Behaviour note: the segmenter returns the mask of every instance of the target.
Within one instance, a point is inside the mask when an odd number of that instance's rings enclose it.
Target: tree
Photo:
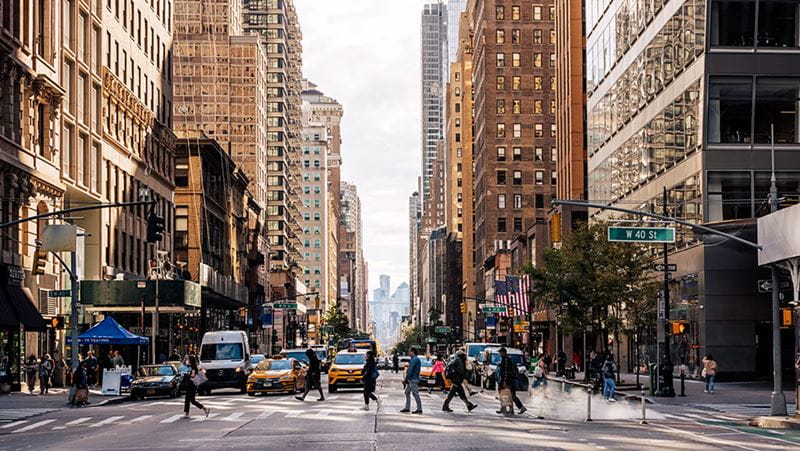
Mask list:
[[[416,326],[408,326],[404,331],[403,339],[395,344],[395,351],[399,353],[407,353],[412,346],[422,346],[426,341],[428,337],[429,337],[424,328],[419,328]]]
[[[590,326],[605,339],[611,334],[618,344],[620,333],[640,328],[644,322],[650,322],[658,283],[650,272],[651,259],[643,246],[630,243],[608,242],[607,237],[607,224],[600,222],[591,224],[581,224],[566,237],[560,249],[547,249],[544,254],[542,266],[526,268],[531,277],[534,295],[549,307],[560,312],[563,327],[566,332],[573,333],[584,330]]]
[[[324,316],[325,324],[333,328],[331,334],[333,334],[334,342],[338,342],[342,338],[347,337],[350,333],[349,320],[347,316],[339,307],[338,302],[331,305]]]

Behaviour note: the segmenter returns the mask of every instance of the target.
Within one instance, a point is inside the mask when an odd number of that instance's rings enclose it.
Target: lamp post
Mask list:
[[[782,363],[781,359],[780,320],[779,316],[780,310],[780,276],[778,264],[774,264],[770,266],[772,283],[771,302],[773,350],[773,389],[770,400],[771,408],[770,414],[774,416],[783,416],[787,415],[786,399],[782,389]],[[771,173],[769,195],[770,212],[773,213],[778,210],[778,195],[776,183],[774,149],[774,124],[771,124]]]

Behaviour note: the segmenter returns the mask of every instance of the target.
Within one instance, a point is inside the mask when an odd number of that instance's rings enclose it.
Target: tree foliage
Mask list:
[[[404,328],[402,340],[395,344],[394,351],[405,355],[412,346],[423,346],[430,335],[424,330],[426,329],[411,325]]]
[[[566,236],[560,249],[547,249],[543,256],[543,265],[526,269],[531,276],[534,297],[560,313],[561,324],[567,332],[574,333],[585,329],[589,326],[605,334],[619,334],[637,330],[654,320],[655,300],[658,285],[650,270],[652,260],[643,246],[631,243],[608,242],[607,237],[607,224],[603,223],[580,224]]]
[[[328,309],[324,316],[325,325],[332,327],[332,334],[335,342],[338,342],[341,338],[348,337],[351,332],[349,325],[349,320],[347,316],[339,307],[338,302],[332,304]]]

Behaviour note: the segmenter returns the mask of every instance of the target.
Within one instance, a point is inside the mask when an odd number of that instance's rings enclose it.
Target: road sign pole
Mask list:
[[[668,255],[668,243],[663,243],[663,264],[665,269],[664,274],[664,284],[663,288],[664,292],[663,298],[664,302],[664,358],[662,376],[664,381],[663,385],[659,384],[659,395],[666,397],[674,397],[675,393],[672,378],[673,364],[671,360],[671,348],[670,313],[670,289],[669,291],[670,272],[665,270],[669,268]],[[667,203],[668,205],[668,194],[666,186],[663,189],[663,215],[668,217]]]
[[[771,269],[772,288],[771,296],[773,352],[773,390],[771,394],[771,415],[776,416],[783,416],[787,415],[786,399],[782,389],[782,371],[781,352],[780,325],[779,321],[780,307],[780,277],[778,265],[772,264]],[[774,124],[771,124],[771,156],[772,168],[769,194],[770,212],[773,213],[778,210],[778,197],[774,167]]]
[[[71,286],[71,309],[70,316],[72,344],[71,345],[71,368],[73,373],[77,369],[78,363],[78,352],[79,348],[78,335],[78,307],[79,283],[77,269],[77,255],[76,251],[71,251],[71,272],[70,276]]]

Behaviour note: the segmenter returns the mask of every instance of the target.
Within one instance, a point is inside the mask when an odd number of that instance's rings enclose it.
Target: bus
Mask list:
[[[353,338],[343,338],[338,342],[337,351],[352,349],[359,350],[372,350],[377,357],[377,342],[369,337],[355,337]]]

